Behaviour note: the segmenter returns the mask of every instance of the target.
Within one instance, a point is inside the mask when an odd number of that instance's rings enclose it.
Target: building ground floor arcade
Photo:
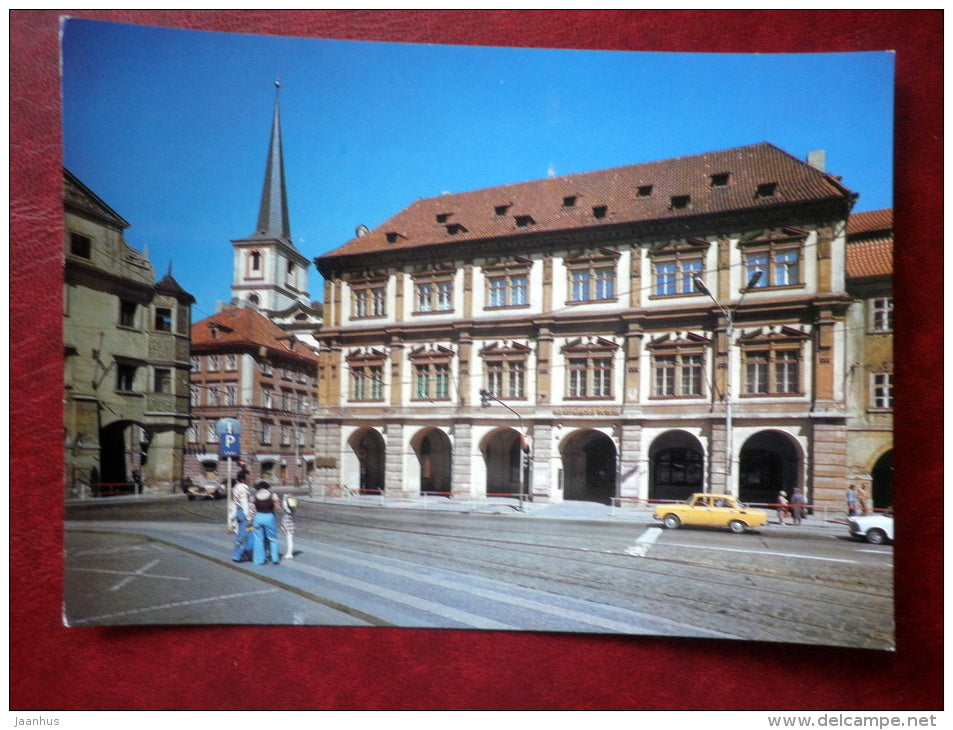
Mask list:
[[[475,411],[472,418],[402,415],[398,417],[319,419],[316,423],[315,452],[329,457],[316,459],[315,479],[322,486],[346,487],[346,491],[400,498],[434,495],[464,501],[520,496],[540,502],[589,501],[610,504],[682,499],[696,491],[728,492],[751,504],[773,504],[782,489],[790,495],[799,487],[810,503],[830,509],[840,509],[849,480],[855,476],[848,467],[846,433],[843,418],[738,418],[731,425],[731,449],[727,447],[725,418],[677,418],[662,420],[610,417],[591,409],[555,409],[551,414],[502,420]],[[891,485],[881,484],[873,493],[889,507]]]

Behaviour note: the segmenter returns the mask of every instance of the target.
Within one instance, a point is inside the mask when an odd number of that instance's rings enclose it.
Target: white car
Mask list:
[[[850,534],[855,537],[863,539],[872,544],[883,544],[894,541],[894,520],[892,515],[882,514],[850,517],[848,523]]]

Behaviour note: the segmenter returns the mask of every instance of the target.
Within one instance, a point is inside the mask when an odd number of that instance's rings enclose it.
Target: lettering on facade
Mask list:
[[[616,417],[622,415],[622,409],[617,407],[565,407],[561,408],[553,408],[553,416],[605,416]]]

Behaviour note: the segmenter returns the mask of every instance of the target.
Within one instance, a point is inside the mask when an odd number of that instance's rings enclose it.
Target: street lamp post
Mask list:
[[[721,304],[699,276],[694,276],[693,281],[696,289],[709,297],[723,314],[726,320],[727,353],[725,386],[724,390],[725,410],[725,437],[726,441],[725,490],[730,493],[733,463],[733,421],[732,374],[733,328],[734,312]],[[756,285],[763,275],[763,271],[757,270],[750,277],[736,306],[740,305],[748,291]]]
[[[514,409],[498,398],[490,391],[482,388],[479,392],[481,399],[481,405],[486,408],[491,400],[497,402],[516,416],[519,424],[519,434],[520,442],[519,446],[520,458],[518,477],[519,500],[520,510],[523,511],[524,488],[524,471],[527,464],[524,462],[527,451],[522,416]]]

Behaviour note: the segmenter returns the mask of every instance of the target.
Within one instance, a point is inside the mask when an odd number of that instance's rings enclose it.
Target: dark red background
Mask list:
[[[73,11],[76,17],[222,31],[392,41],[658,51],[738,52],[897,51],[896,223],[897,352],[896,499],[901,525],[896,551],[898,650],[893,653],[758,643],[558,634],[435,630],[266,627],[63,628],[61,619],[62,523],[61,162],[58,11],[11,11],[11,370],[10,705],[13,710],[280,709],[612,709],[919,710],[942,709],[942,539],[940,529],[942,466],[942,276],[942,11],[192,11]],[[825,104],[824,78],[817,78],[816,104]],[[857,129],[857,145],[864,145],[864,129]]]

